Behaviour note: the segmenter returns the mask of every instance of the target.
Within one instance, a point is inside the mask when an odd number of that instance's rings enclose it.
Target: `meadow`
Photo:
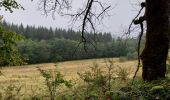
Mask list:
[[[35,84],[35,82],[33,82],[33,79],[37,79],[37,80],[41,79],[41,76],[38,70],[37,71],[37,67],[42,68],[40,69],[46,70],[53,69],[57,67],[57,70],[61,72],[65,77],[67,79],[74,79],[78,78],[77,72],[84,72],[89,69],[89,67],[93,66],[94,63],[98,64],[101,67],[105,68],[106,64],[105,59],[89,59],[87,60],[83,60],[69,61],[54,63],[35,64],[29,65],[20,66],[6,67],[2,67],[1,70],[2,75],[0,77],[0,84],[4,84],[13,83],[20,81],[21,82],[25,82],[28,84]],[[128,73],[132,74],[129,76],[132,77],[136,68],[137,64],[137,61],[125,61],[121,62],[120,63],[119,58],[112,58],[112,61],[113,59],[115,69],[118,70],[120,66],[126,69],[127,69]],[[138,73],[141,74],[141,72]]]
[[[106,64],[107,59],[90,59],[86,60],[83,60],[69,61],[54,63],[50,63],[38,64],[19,66],[3,67],[1,68],[0,85],[0,90],[2,93],[5,92],[11,87],[14,89],[10,90],[11,92],[15,91],[16,93],[17,89],[21,89],[19,90],[17,90],[23,94],[27,94],[27,96],[35,94],[40,94],[37,92],[44,91],[46,87],[44,78],[43,78],[38,69],[39,68],[43,70],[52,70],[56,68],[57,68],[57,71],[62,72],[60,73],[64,75],[64,79],[76,81],[76,82],[80,80],[80,78],[77,73],[82,73],[89,70],[89,68],[95,64],[97,64],[103,69],[101,70],[106,70]],[[116,72],[120,67],[126,70],[129,74],[128,78],[132,78],[136,69],[137,63],[137,61],[122,61],[120,62],[119,58],[110,58],[111,61],[112,59],[114,66],[114,71]],[[138,73],[139,77],[141,74],[141,69]],[[62,90],[66,88],[61,88],[60,91],[64,91]]]
[[[137,64],[137,60],[133,60],[129,61],[127,60],[123,60],[119,58],[110,58],[108,59],[93,59],[81,60],[69,61],[54,63],[50,63],[36,64],[20,66],[3,67],[1,68],[0,85],[0,100],[135,100],[139,99],[141,100],[150,99],[154,99],[159,98],[159,100],[169,100],[166,99],[170,92],[170,84],[169,86],[170,81],[168,78],[164,80],[159,80],[155,82],[148,83],[141,80],[141,66],[136,79],[133,84],[131,82],[135,72]],[[55,80],[53,76],[58,75],[59,71],[63,76],[63,78],[59,76],[57,81],[53,85],[54,80]],[[69,80],[71,80],[72,87],[67,87]],[[48,78],[48,71],[51,71],[50,74],[53,77]],[[39,69],[43,70],[47,74],[42,74]],[[110,64],[112,68],[109,73],[109,69]],[[58,71],[56,74],[54,70]],[[97,65],[99,67],[94,67]],[[169,73],[166,74],[169,75]],[[50,93],[51,90],[51,95]]]

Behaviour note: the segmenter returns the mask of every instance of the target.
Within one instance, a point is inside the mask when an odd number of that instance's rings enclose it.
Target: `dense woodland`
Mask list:
[[[24,27],[21,23],[21,25],[10,24],[3,20],[2,25],[3,25],[5,29],[14,31],[15,32],[25,37],[25,39],[19,42],[17,42],[18,48],[18,49],[21,54],[25,59],[26,62],[31,64],[34,63],[39,63],[52,62],[69,60],[82,59],[96,58],[115,57],[121,57],[123,56],[128,58],[129,59],[133,59],[137,58],[136,47],[137,49],[137,39],[130,38],[128,39],[123,39],[119,37],[118,38],[112,37],[111,33],[97,33],[99,34],[86,33],[86,36],[88,40],[95,44],[95,46],[94,46],[90,43],[86,43],[86,49],[85,51],[84,44],[77,45],[80,43],[81,36],[81,32],[77,32],[73,30],[69,29],[68,30],[55,28],[55,30],[51,28],[47,28],[40,26],[42,27],[28,26]],[[96,41],[94,43],[94,39],[95,37]]]

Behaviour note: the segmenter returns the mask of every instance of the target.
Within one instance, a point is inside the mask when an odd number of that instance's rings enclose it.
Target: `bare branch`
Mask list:
[[[57,11],[58,14],[62,14],[63,12],[62,11],[66,9],[66,10],[71,9],[71,2],[73,1],[69,0],[40,0],[39,3],[39,9],[44,11],[44,14],[47,15],[49,15],[47,14],[51,12],[53,17],[54,18],[55,18],[55,14]]]
[[[70,0],[40,0],[40,7],[42,7],[41,5],[43,4],[43,8],[40,8],[45,12],[43,13],[47,14],[51,12],[52,12],[53,18],[55,17],[55,12],[63,16],[70,16],[72,19],[72,23],[74,23],[78,21],[82,21],[81,25],[81,40],[77,47],[75,51],[79,48],[80,44],[83,44],[84,46],[85,51],[87,51],[86,48],[86,44],[90,44],[91,45],[95,48],[95,45],[92,43],[96,43],[96,39],[95,36],[97,33],[96,25],[94,25],[98,22],[100,23],[107,14],[108,16],[108,13],[107,13],[111,7],[112,6],[107,6],[103,3],[97,0],[87,0],[84,7],[80,8],[79,8],[77,12],[73,14],[71,13],[72,14],[67,13],[63,13],[64,11],[62,10],[71,10],[72,7],[71,6],[72,1]],[[92,31],[94,35],[94,42],[92,42],[86,39],[85,34],[91,32],[88,30],[92,30]],[[96,10],[95,8],[97,8],[97,12]]]

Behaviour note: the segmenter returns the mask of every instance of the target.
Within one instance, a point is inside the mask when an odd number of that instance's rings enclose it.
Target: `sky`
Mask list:
[[[74,28],[72,29],[76,30],[79,28],[74,25],[70,24],[70,18],[68,17],[64,17],[56,14],[55,17],[55,19],[52,18],[51,14],[50,14],[47,16],[43,14],[43,12],[38,9],[38,5],[37,1],[39,0],[34,0],[32,3],[31,0],[18,0],[18,2],[26,9],[24,10],[15,10],[13,11],[15,12],[11,13],[2,9],[0,11],[0,15],[3,15],[4,19],[8,22],[16,24],[21,24],[21,22],[24,26],[29,25],[33,25],[37,27],[38,26],[51,27],[55,28],[55,27],[67,29],[70,28]],[[137,14],[139,9],[140,9],[139,2],[143,1],[141,0],[98,0],[112,6],[113,10],[109,11],[110,16],[105,18],[103,21],[102,27],[98,27],[99,29],[97,30],[104,32],[110,32],[114,35],[119,34],[125,29],[123,28],[127,28],[130,23],[135,15]],[[73,7],[82,7],[83,3],[84,0],[73,0]],[[82,23],[80,22],[79,22],[77,23]]]

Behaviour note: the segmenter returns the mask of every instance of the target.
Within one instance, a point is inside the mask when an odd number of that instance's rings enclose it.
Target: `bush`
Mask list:
[[[67,87],[72,87],[72,83],[71,80],[68,81],[64,79],[63,75],[58,71],[57,72],[57,68],[56,68],[53,70],[43,70],[38,67],[38,69],[43,77],[45,78],[45,82],[48,89],[48,90],[50,97],[51,100],[55,100],[55,99],[57,95],[57,91],[58,93],[57,88],[63,84],[64,85]]]
[[[122,80],[124,80],[124,81],[128,79],[129,75],[129,72],[128,74],[127,69],[122,67],[118,66],[119,68],[116,72],[117,77]]]
[[[86,91],[85,99],[86,98],[94,98],[91,100],[95,100],[102,99],[106,98],[106,92],[111,90],[112,86],[113,81],[114,83],[113,68],[114,66],[113,61],[109,60],[108,59],[108,63],[106,60],[107,65],[106,63],[106,71],[101,70],[103,69],[98,64],[94,63],[94,64],[91,68],[90,66],[90,70],[83,73],[78,73],[78,74],[83,81],[85,82],[85,86],[86,86],[84,91]],[[94,95],[95,93],[95,97]]]

